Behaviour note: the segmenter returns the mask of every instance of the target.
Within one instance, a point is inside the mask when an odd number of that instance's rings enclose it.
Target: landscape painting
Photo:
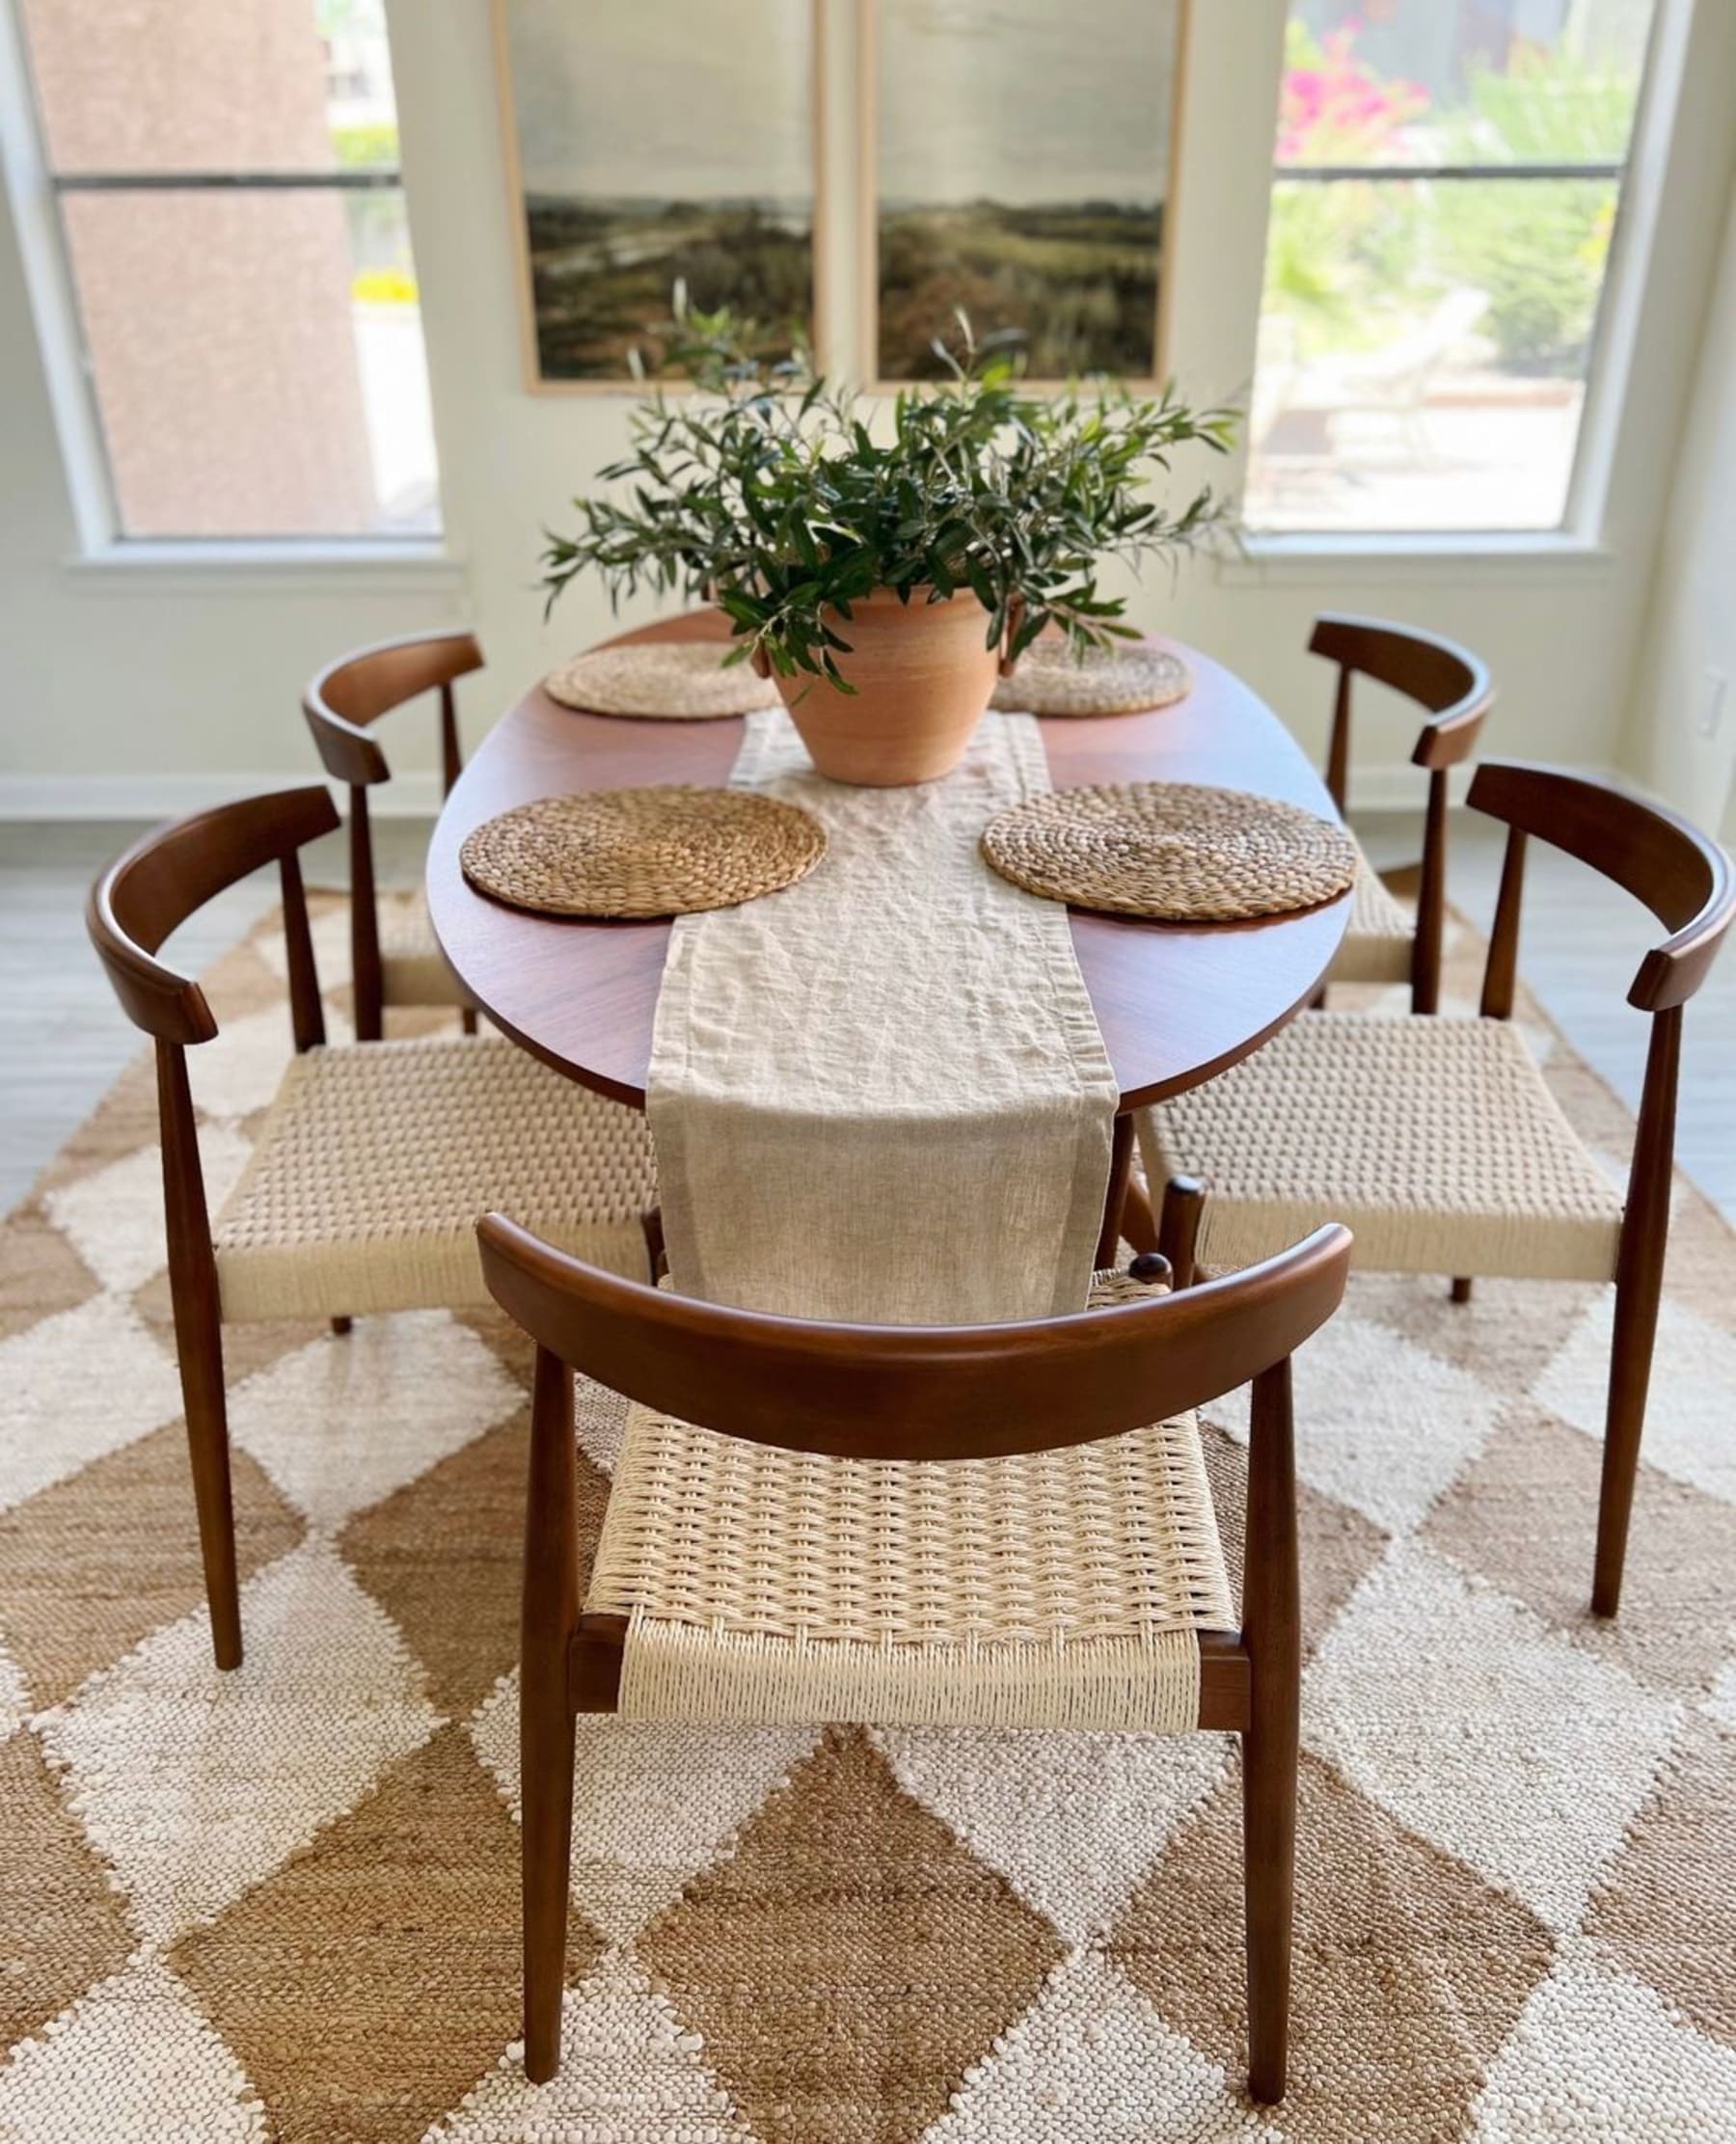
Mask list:
[[[793,332],[809,335],[814,304],[814,25],[810,0],[496,0],[515,193],[534,376],[541,383],[616,382],[663,362],[656,328],[667,318],[678,283],[696,308],[723,306],[765,326],[768,347],[786,351]]]
[[[1159,293],[1183,0],[874,0],[878,372],[885,381],[933,377],[942,368],[931,341],[961,307],[977,332],[1018,330],[1033,378],[1051,381],[1093,371],[1150,381],[1160,373]]]

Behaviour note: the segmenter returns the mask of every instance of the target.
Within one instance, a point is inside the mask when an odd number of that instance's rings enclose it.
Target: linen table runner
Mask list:
[[[676,920],[657,1010],[647,1095],[672,1285],[682,1292],[735,1306],[819,1318],[883,1323],[990,1322],[1084,1309],[1107,1181],[1118,1089],[1077,963],[1065,908],[1014,888],[980,858],[979,835],[994,813],[1050,788],[1040,730],[1029,715],[986,716],[960,769],[940,782],[897,789],[850,788],[819,777],[784,710],[751,714],[732,780],[806,807],[827,826],[828,854],[811,878],[770,898]]]

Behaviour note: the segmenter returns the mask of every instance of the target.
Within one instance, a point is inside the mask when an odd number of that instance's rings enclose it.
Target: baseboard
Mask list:
[[[296,773],[276,770],[270,773],[191,773],[119,775],[0,774],[0,821],[162,822],[246,797],[298,786]],[[432,819],[438,812],[441,795],[438,776],[431,770],[400,773],[372,793],[370,810],[379,817]],[[346,801],[341,785],[328,783],[340,805]]]

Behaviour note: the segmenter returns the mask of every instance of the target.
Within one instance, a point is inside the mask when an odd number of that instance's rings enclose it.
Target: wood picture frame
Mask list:
[[[510,248],[513,260],[524,386],[532,394],[635,395],[642,385],[624,362],[619,372],[562,373],[546,369],[548,339],[539,312],[520,102],[515,91],[512,15],[516,10],[537,4],[537,0],[491,0],[491,20]],[[826,0],[743,0],[800,21],[809,48],[804,76],[808,108],[806,124],[808,330],[818,364],[826,365],[827,277],[825,148],[825,41],[828,10]],[[595,38],[598,9],[572,10],[574,39]],[[664,384],[678,391],[686,384],[674,378]],[[695,302],[712,303],[709,293],[699,292]],[[599,0],[602,6],[619,5],[621,0]],[[739,198],[753,201],[750,191]]]
[[[882,14],[886,5],[898,5],[900,0],[857,0],[857,194],[858,315],[862,344],[858,354],[859,373],[877,389],[889,392],[920,382],[881,368],[881,272],[880,113]],[[1173,248],[1184,117],[1184,93],[1192,33],[1193,0],[1167,0],[1173,12],[1160,225],[1157,246],[1151,368],[1115,374],[1135,390],[1154,392],[1169,375],[1169,263]],[[1036,389],[1057,389],[1067,384],[1059,372],[1035,370],[1026,384]],[[1154,11],[1160,0],[1148,0]]]

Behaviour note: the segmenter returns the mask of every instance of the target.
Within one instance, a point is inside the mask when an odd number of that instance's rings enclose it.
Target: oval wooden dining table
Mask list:
[[[537,685],[487,735],[444,804],[427,855],[427,898],[435,935],[461,981],[498,1026],[556,1070],[616,1099],[643,1105],[656,1004],[672,925],[545,917],[507,908],[473,890],[458,863],[464,836],[499,812],[542,797],[614,786],[727,781],[742,741],[742,720],[633,719],[583,715],[556,702]],[[1243,923],[1182,926],[1073,911],[1070,921],[1080,967],[1127,1111],[1195,1086],[1257,1048],[1316,992],[1347,925],[1349,896],[1304,912]],[[1216,784],[1288,800],[1329,819],[1338,816],[1322,782],[1277,716],[1231,671],[1198,651],[1177,647],[1191,670],[1192,691],[1170,707],[1131,716],[1044,719],[1041,726],[1054,786],[1156,779]],[[618,636],[610,644],[727,638],[722,614],[701,611]]]

